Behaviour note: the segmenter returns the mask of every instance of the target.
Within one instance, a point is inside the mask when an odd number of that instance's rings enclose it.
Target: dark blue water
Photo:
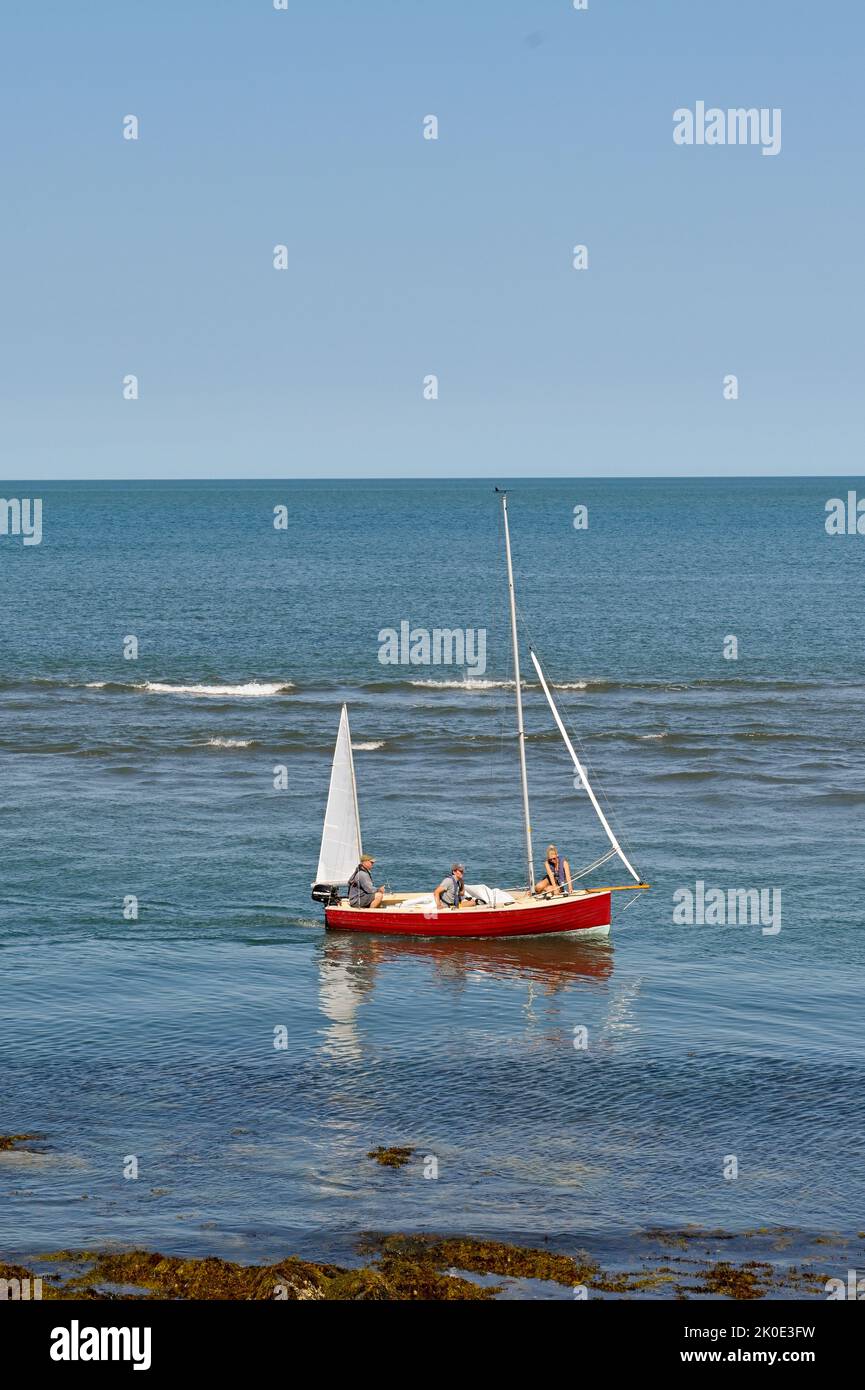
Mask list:
[[[434,885],[456,855],[472,880],[508,886],[524,879],[500,515],[488,483],[4,484],[4,494],[43,497],[43,544],[0,536],[0,950],[2,1037],[0,1132],[44,1134],[42,1154],[0,1154],[0,1245],[21,1249],[122,1242],[254,1259],[293,1250],[321,1253],[364,1229],[433,1229],[617,1242],[650,1225],[855,1231],[863,1227],[863,915],[863,538],[826,536],[824,503],[856,483],[810,480],[524,482],[511,489],[511,525],[520,608],[639,868],[654,889],[616,918],[609,942],[424,942],[326,936],[310,894],[340,703],[350,706],[365,843],[379,856],[376,875],[400,889]],[[577,867],[597,858],[606,845],[537,689],[526,692],[536,854],[553,838]],[[487,629],[486,670],[381,665],[378,633],[405,620],[415,627]],[[674,924],[673,892],[695,885],[782,890],[782,929]],[[401,1173],[377,1168],[365,1155],[377,1144],[412,1144],[418,1157]],[[573,529],[574,505],[589,506],[589,530]],[[139,638],[138,660],[122,657],[128,635]],[[128,894],[139,899],[138,920],[123,918]],[[723,657],[726,636],[738,637],[738,660]],[[286,530],[271,524],[278,504],[289,508]],[[588,1028],[588,1050],[573,1048],[577,1026]],[[626,881],[610,863],[600,881]],[[140,1177],[122,1176],[134,1154]]]

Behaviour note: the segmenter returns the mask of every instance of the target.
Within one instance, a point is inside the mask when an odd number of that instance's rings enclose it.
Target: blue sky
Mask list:
[[[5,479],[105,478],[857,474],[862,456],[863,148],[861,101],[864,7],[841,0],[592,0],[584,13],[559,0],[292,0],[284,13],[269,0],[6,0],[0,35],[0,112],[4,203],[0,446]],[[700,100],[721,107],[781,107],[783,147],[774,159],[751,147],[676,147],[672,111]],[[589,246],[589,270],[572,270],[571,247]],[[140,117],[139,141],[122,140],[124,115]],[[125,374],[139,376],[139,400],[121,398]],[[274,244],[288,245],[289,269],[272,269]],[[723,400],[725,374],[739,376],[739,400]],[[440,121],[438,142],[421,138],[426,114]],[[439,400],[423,400],[423,378],[439,376]]]

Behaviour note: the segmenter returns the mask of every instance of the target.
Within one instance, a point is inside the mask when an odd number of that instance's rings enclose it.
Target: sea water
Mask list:
[[[398,889],[433,888],[457,858],[471,880],[508,888],[526,879],[499,500],[487,482],[5,484],[6,494],[41,498],[40,545],[3,535],[0,625],[0,1131],[43,1136],[0,1156],[0,1247],[30,1251],[116,1243],[250,1260],[346,1248],[363,1229],[453,1231],[624,1247],[647,1227],[709,1226],[740,1233],[764,1225],[853,1234],[863,1226],[863,915],[863,537],[826,533],[826,501],[847,495],[851,480],[580,480],[513,482],[509,505],[519,611],[615,825],[652,892],[616,895],[609,941],[435,941],[327,934],[310,895],[341,703],[349,704],[364,842],[377,857],[375,879]],[[531,673],[524,642],[523,664],[536,867],[553,840],[577,871],[607,846]],[[381,632],[409,630],[485,632],[484,675],[448,663],[383,662]],[[678,892],[779,893],[779,931],[766,933],[759,921],[675,920]],[[379,1168],[367,1153],[393,1143],[415,1150],[406,1169]],[[593,881],[628,882],[615,859]]]

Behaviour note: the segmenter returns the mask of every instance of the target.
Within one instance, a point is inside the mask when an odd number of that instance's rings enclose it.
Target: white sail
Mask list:
[[[530,648],[530,655],[560,733],[570,753],[582,783],[614,849],[636,882],[641,883],[640,877],[627,858],[605,816],[590,785],[585,771],[575,751],[563,723],[535,653]]]
[[[358,864],[361,851],[361,840],[356,785],[347,708],[343,704],[333,761],[316,879],[317,883],[334,886],[345,885]]]

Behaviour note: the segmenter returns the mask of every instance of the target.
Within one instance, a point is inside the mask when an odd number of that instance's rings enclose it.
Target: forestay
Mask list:
[[[338,886],[347,883],[358,864],[361,852],[361,839],[356,785],[347,708],[343,704],[332,767],[316,882],[323,885]]]
[[[641,882],[640,876],[631,864],[621,847],[590,785],[585,771],[573,747],[534,651],[530,649],[530,655],[560,733],[573,760],[583,786],[587,793],[613,848],[637,883]]]

